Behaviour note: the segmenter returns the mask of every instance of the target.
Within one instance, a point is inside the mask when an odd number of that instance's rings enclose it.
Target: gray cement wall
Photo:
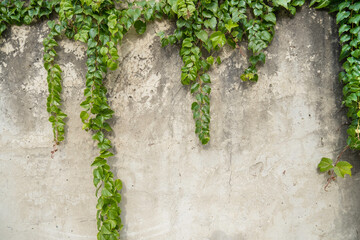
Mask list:
[[[341,106],[341,85],[336,77],[340,69],[338,61],[339,50],[335,21],[328,14],[304,7],[292,20],[285,15],[279,19],[275,38],[267,52],[267,62],[260,70],[259,83],[245,83],[240,81],[239,76],[247,65],[246,58],[227,47],[220,53],[224,63],[212,70],[211,141],[208,146],[201,146],[195,134],[190,106],[193,99],[188,88],[180,84],[180,69],[182,65],[177,46],[161,48],[156,32],[173,28],[167,21],[149,25],[146,34],[139,37],[133,32],[126,37],[120,51],[120,69],[107,75],[110,103],[115,111],[115,119],[111,122],[115,132],[110,136],[115,145],[116,156],[110,162],[116,176],[123,180],[124,186],[122,203],[124,228],[121,234],[123,240],[254,240],[258,239],[283,240],[310,240],[315,239],[350,240],[359,239],[360,213],[360,194],[359,153],[348,153],[343,157],[355,165],[353,177],[335,181],[325,193],[326,175],[318,173],[316,166],[323,155],[334,159],[346,144],[346,122],[345,111]],[[42,41],[48,30],[45,22],[29,27],[12,27],[0,43],[0,240],[49,240],[53,239],[96,240],[96,204],[90,164],[97,151],[89,133],[82,131],[79,117],[85,74],[85,45],[65,40],[61,41],[60,64],[64,72],[64,109],[68,116],[66,138],[54,159],[50,158],[52,134],[45,107],[47,92],[46,73],[42,66]]]

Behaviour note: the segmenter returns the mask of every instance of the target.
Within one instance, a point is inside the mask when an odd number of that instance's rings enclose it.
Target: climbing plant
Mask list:
[[[336,22],[339,27],[340,44],[342,45],[340,56],[340,61],[343,61],[343,70],[339,75],[339,79],[344,83],[343,94],[343,103],[348,109],[347,115],[350,121],[350,124],[347,131],[348,134],[347,145],[339,155],[335,162],[328,158],[323,158],[318,166],[321,172],[327,172],[331,175],[325,188],[326,188],[331,181],[335,179],[335,175],[341,177],[347,174],[351,176],[351,170],[352,166],[346,161],[339,161],[342,154],[348,149],[360,150],[360,67],[360,2],[355,0],[348,0],[344,1],[336,0],[313,0],[309,5],[316,5],[316,8],[326,8],[331,12],[336,14]]]
[[[189,90],[195,96],[191,107],[195,124],[194,130],[202,144],[207,144],[210,139],[210,109],[211,79],[208,72],[214,64],[221,64],[221,60],[216,53],[226,44],[235,49],[241,54],[240,43],[246,41],[249,52],[249,66],[239,78],[243,81],[258,81],[257,67],[259,63],[265,63],[266,57],[264,51],[270,44],[275,34],[276,15],[282,8],[292,14],[296,14],[296,8],[304,4],[305,0],[168,0],[153,1],[99,0],[32,0],[28,1],[14,0],[3,0],[0,4],[0,34],[10,25],[30,24],[45,18],[48,19],[49,33],[43,42],[44,48],[44,66],[48,74],[47,79],[49,95],[47,101],[47,108],[54,135],[54,154],[59,143],[64,140],[64,129],[66,114],[61,110],[62,72],[57,62],[57,42],[60,36],[64,36],[75,41],[81,41],[87,45],[87,69],[84,93],[84,101],[80,104],[83,109],[80,115],[84,130],[91,132],[92,138],[96,140],[99,152],[91,164],[94,168],[93,173],[93,182],[96,188],[97,204],[97,223],[99,240],[113,240],[119,238],[119,232],[122,228],[120,204],[122,184],[121,180],[115,179],[107,160],[112,155],[112,144],[106,133],[113,130],[107,121],[113,117],[114,112],[108,103],[106,87],[103,80],[109,70],[115,70],[118,66],[118,47],[127,32],[133,27],[139,35],[146,31],[147,22],[167,18],[174,22],[176,27],[171,34],[158,33],[162,46],[176,44],[180,46],[180,54],[183,64],[180,77],[182,85],[190,85]],[[348,109],[348,117],[351,122],[348,131],[347,146],[335,162],[328,158],[323,158],[318,166],[321,172],[330,171],[331,176],[328,181],[328,185],[337,176],[351,175],[351,165],[345,161],[339,161],[344,151],[348,149],[360,150],[360,29],[360,2],[353,0],[314,0],[309,3],[317,8],[327,8],[336,15],[336,21],[339,26],[340,42],[342,46],[340,60],[344,62],[340,78],[344,85],[344,104]]]

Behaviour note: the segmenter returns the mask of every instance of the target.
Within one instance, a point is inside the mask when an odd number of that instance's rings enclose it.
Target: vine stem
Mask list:
[[[331,181],[335,180],[334,171],[335,170],[331,170],[331,175],[329,179],[328,177],[327,183],[324,188],[325,192],[327,189],[327,188],[331,182]],[[344,153],[346,152],[346,149],[347,151],[350,147],[351,146],[347,145],[338,156],[336,162],[335,160],[334,166],[336,166],[339,161]]]

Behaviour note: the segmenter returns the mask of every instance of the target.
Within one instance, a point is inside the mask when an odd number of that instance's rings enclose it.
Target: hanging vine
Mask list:
[[[118,48],[125,34],[133,27],[139,35],[146,31],[147,22],[159,19],[168,18],[175,22],[177,28],[169,36],[163,32],[158,33],[163,48],[169,44],[178,44],[183,64],[180,77],[182,85],[190,85],[190,91],[195,99],[191,106],[195,125],[195,132],[203,145],[210,141],[210,109],[211,79],[208,72],[215,63],[221,64],[221,60],[216,53],[227,44],[241,53],[240,43],[245,41],[251,56],[249,56],[249,66],[239,78],[244,81],[257,81],[259,77],[257,73],[257,63],[265,63],[266,57],[264,51],[270,44],[275,34],[276,14],[280,9],[286,9],[292,14],[296,14],[296,7],[304,5],[305,0],[183,0],[139,1],[133,2],[117,0],[33,0],[29,1],[13,0],[3,0],[0,4],[0,35],[10,25],[30,24],[40,19],[49,18],[51,14],[58,16],[57,20],[48,21],[50,32],[44,40],[44,66],[48,74],[47,79],[49,95],[47,101],[47,109],[53,130],[55,146],[64,140],[64,128],[66,115],[61,109],[61,100],[62,82],[60,66],[56,62],[57,39],[62,36],[87,44],[87,69],[84,93],[84,101],[80,104],[84,110],[79,114],[83,124],[83,129],[92,133],[92,138],[97,141],[98,155],[93,162],[93,181],[98,199],[97,208],[98,240],[112,240],[119,239],[119,232],[122,228],[120,204],[122,184],[121,180],[115,178],[106,159],[112,156],[112,144],[106,133],[113,130],[107,121],[112,118],[114,112],[108,104],[107,91],[103,81],[108,71],[118,69]],[[316,8],[327,8],[336,13],[336,21],[339,26],[340,42],[342,46],[340,60],[344,61],[343,67],[344,71],[340,73],[340,79],[344,84],[344,104],[348,109],[348,117],[351,122],[348,131],[347,146],[334,163],[330,158],[323,158],[318,166],[321,172],[331,171],[328,184],[335,179],[335,175],[342,177],[346,174],[351,175],[351,165],[344,161],[339,161],[342,154],[347,148],[360,150],[360,25],[360,2],[352,0],[313,0],[310,5],[316,5]]]

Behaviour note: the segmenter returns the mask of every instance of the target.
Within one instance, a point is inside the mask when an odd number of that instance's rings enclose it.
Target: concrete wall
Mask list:
[[[338,180],[325,192],[326,175],[318,173],[316,166],[323,155],[334,159],[346,144],[346,122],[345,111],[341,106],[341,85],[336,78],[341,66],[338,62],[339,48],[334,19],[327,14],[304,7],[292,20],[285,14],[279,19],[275,38],[267,53],[267,62],[260,70],[259,83],[245,83],[240,81],[239,76],[247,65],[246,58],[236,51],[226,48],[220,53],[224,63],[212,70],[211,125],[211,143],[207,146],[201,146],[195,134],[190,106],[193,99],[188,88],[180,84],[180,69],[182,65],[177,46],[162,48],[155,33],[161,30],[170,30],[173,26],[167,21],[151,24],[146,34],[139,37],[133,32],[126,37],[120,51],[120,69],[107,75],[106,82],[109,89],[110,103],[115,111],[115,118],[111,123],[114,129],[111,138],[115,145],[116,156],[110,162],[116,176],[124,181],[122,206],[124,226],[121,237],[127,240],[252,240],[260,239],[283,240],[293,239],[302,240],[322,239],[347,240],[359,239],[360,213],[360,181],[358,153],[348,152],[343,158],[355,164],[354,177]],[[42,41],[48,30],[45,22],[29,27],[11,27],[0,43],[0,239],[9,240],[96,239],[95,198],[90,164],[97,151],[89,133],[82,131],[79,117],[85,74],[85,45],[65,40],[61,41],[60,64],[64,71],[64,109],[68,116],[65,142],[61,145],[54,159],[50,158],[52,134],[45,107],[47,92],[46,73],[42,66]]]

